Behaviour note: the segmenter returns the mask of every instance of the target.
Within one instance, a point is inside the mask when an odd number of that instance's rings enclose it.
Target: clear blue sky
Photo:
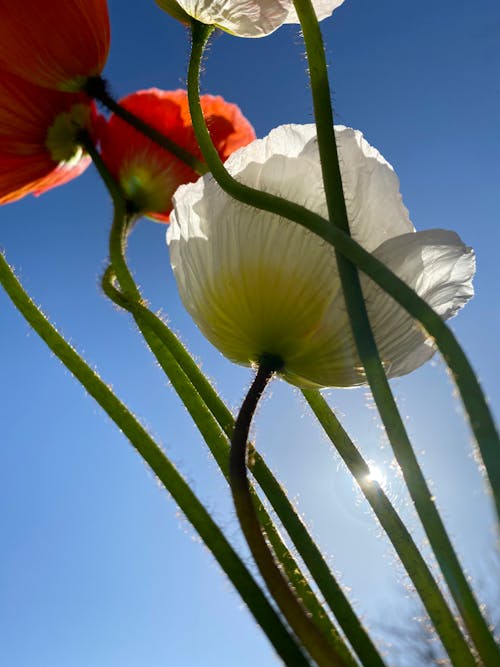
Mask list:
[[[28,327],[0,291],[1,444],[0,459],[0,664],[12,667],[231,667],[267,667],[278,663],[273,651],[204,547],[121,434]],[[451,324],[471,358],[493,406],[498,406],[500,391],[498,352],[500,83],[500,9],[496,1],[427,3],[349,0],[324,24],[337,121],[360,129],[397,169],[405,202],[416,228],[453,228],[477,253],[476,297]],[[231,538],[241,544],[229,494],[193,425],[126,317],[107,302],[97,285],[106,260],[111,204],[92,167],[81,178],[38,199],[29,198],[0,210],[0,244],[34,299],[159,439]],[[294,389],[277,381],[258,415],[255,431],[257,446],[288,489],[367,623],[381,639],[388,636],[383,626],[412,613],[404,577],[386,540],[381,537],[363,501]],[[484,585],[494,547],[493,518],[473,457],[470,435],[442,363],[438,360],[393,384],[422,462],[467,570]],[[312,121],[312,115],[303,49],[297,27],[285,27],[266,39],[244,40],[222,35],[213,40],[202,89],[239,104],[260,137],[281,123]],[[173,89],[184,86],[188,47],[187,32],[158,9],[153,0],[111,0],[112,48],[105,74],[118,96],[152,86]],[[162,309],[235,410],[250,382],[250,371],[232,366],[207,344],[181,307],[169,266],[164,226],[144,220],[133,233],[130,256],[137,278],[153,307]],[[369,397],[363,389],[326,392],[366,456],[383,468],[391,495],[422,541]]]

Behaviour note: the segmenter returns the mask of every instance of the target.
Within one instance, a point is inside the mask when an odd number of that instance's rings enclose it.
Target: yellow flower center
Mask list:
[[[137,154],[134,159],[123,166],[119,178],[122,189],[126,197],[136,208],[141,213],[164,213],[170,208],[172,195],[178,185],[177,181],[173,179],[169,169],[156,164],[151,155],[144,156]]]
[[[46,141],[46,145],[53,160],[57,163],[75,163],[79,161],[83,154],[83,150],[79,142],[78,137],[79,132],[87,126],[89,121],[90,109],[86,104],[76,104],[67,112],[63,112],[57,115],[52,125],[47,132]]]

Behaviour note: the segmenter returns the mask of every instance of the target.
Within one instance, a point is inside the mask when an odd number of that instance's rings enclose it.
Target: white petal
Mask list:
[[[157,4],[177,19],[185,21],[184,13],[193,18],[203,23],[216,26],[232,34],[242,37],[261,37],[271,33],[285,23],[299,23],[292,0],[156,0]],[[342,4],[343,0],[312,0],[319,21],[330,16],[335,8]]]
[[[243,37],[262,37],[272,32],[282,25],[288,15],[290,0],[177,0],[157,0],[158,4],[168,12],[179,18],[179,13],[172,8],[174,4],[181,8],[187,15],[203,23],[216,26],[235,35]]]
[[[375,148],[368,143],[360,132],[343,126],[336,126],[335,132],[349,224],[352,236],[370,252],[387,239],[414,230],[399,192],[399,181],[392,167]],[[255,141],[231,155],[225,166],[234,175],[239,175],[240,180],[291,200],[326,218],[328,217],[325,199],[316,135],[315,125],[283,125],[273,130],[263,139]],[[283,171],[277,169],[275,178],[271,167],[259,180],[255,174],[258,166],[267,163],[277,154],[290,158],[289,167],[291,171],[298,170],[300,177],[291,180],[282,179]]]
[[[333,11],[342,4],[343,4],[344,0],[313,0],[313,4],[315,11],[317,17],[320,21],[332,15]],[[299,24],[299,20],[294,7],[293,2],[290,2],[291,7],[285,23]]]
[[[392,167],[377,150],[366,141],[361,133],[350,128],[338,127],[336,132],[339,160],[350,229],[354,239],[369,251],[373,250],[387,239],[414,230],[399,192],[399,181]]]
[[[334,249],[318,237],[294,223],[237,202],[223,192],[209,174],[192,184],[182,186],[176,191],[168,236],[172,264],[183,302],[206,337],[231,360],[250,365],[266,354],[280,355],[285,364],[282,375],[298,386],[354,386],[366,382],[355,348],[340,286]],[[398,182],[390,165],[352,129],[336,128],[344,187],[349,194],[348,209],[353,235],[385,262],[432,305],[443,318],[453,315],[472,295],[473,256],[454,233],[439,231],[415,233],[399,196]],[[273,130],[269,136],[235,152],[226,162],[226,167],[237,179],[253,187],[283,196],[326,217],[326,206],[314,126],[287,125]],[[434,350],[419,327],[395,302],[366,278],[362,277],[370,315],[383,360],[391,377],[411,371],[431,356]]]
[[[327,346],[330,327],[325,328],[323,321],[329,305],[337,296],[339,286],[334,255],[321,240],[299,226],[268,213],[255,211],[233,200],[220,190],[212,179],[205,177],[192,186],[184,186],[176,195],[176,206],[172,215],[168,236],[172,265],[184,304],[208,339],[233,361],[248,365],[258,361],[264,354],[274,354],[283,358],[293,373],[300,375],[304,362],[304,349],[314,356],[319,339]]]
[[[338,278],[334,249],[318,237],[294,223],[240,204],[221,191],[211,176],[205,176],[194,184],[180,186],[174,197],[174,208],[168,233],[172,264],[184,304],[208,339],[230,359],[243,364],[255,363],[263,354],[276,354],[285,360],[283,375],[288,381],[301,386],[351,386],[365,381],[356,356]],[[326,204],[316,143],[314,126],[281,126],[264,139],[256,141],[231,156],[225,166],[244,183],[288,198],[326,216]]]
[[[475,269],[474,253],[460,239],[454,232],[442,230],[429,230],[400,236],[387,241],[374,251],[374,255],[381,260],[428,302],[443,319],[451,318],[473,295],[472,279]],[[435,350],[432,342],[421,327],[391,298],[366,277],[361,276],[370,316],[380,353],[390,377],[404,375],[414,370],[431,358]]]

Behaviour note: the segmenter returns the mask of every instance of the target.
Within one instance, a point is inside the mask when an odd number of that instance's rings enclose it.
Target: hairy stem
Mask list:
[[[370,468],[357,449],[325,400],[317,390],[304,390],[302,392],[307,402],[357,483],[387,535],[414,585],[445,649],[449,655],[453,665],[471,666],[476,664],[457,622],[434,578],[428,566],[417,547],[411,535],[384,491],[376,481],[369,481]]]
[[[230,412],[227,417],[228,427],[224,429],[220,422],[216,423],[212,415],[207,413],[207,405],[203,403],[203,396],[198,393],[199,374],[206,380],[197,367],[197,374],[186,373],[186,366],[175,362],[174,355],[178,346],[169,346],[170,337],[174,335],[165,324],[145,307],[129,300],[114,286],[114,273],[112,267],[108,267],[103,277],[102,285],[106,295],[118,305],[132,313],[137,324],[161,367],[169,378],[174,389],[188,410],[224,476],[229,481],[228,457],[229,451],[229,442],[219,429],[230,436],[234,429],[234,420]],[[255,478],[291,538],[293,543],[357,653],[362,654],[359,647],[365,644],[368,636],[363,626],[355,614],[348,600],[283,489],[258,453],[253,448],[251,468]],[[351,667],[357,664],[344,640],[333,624],[309,584],[301,568],[283,540],[271,517],[252,488],[252,497],[262,527],[285,573],[311,616],[335,649]],[[211,387],[211,400],[227,409]],[[374,667],[379,663],[373,662]]]
[[[68,369],[122,431],[136,450],[169,492],[231,581],[285,663],[307,667],[308,663],[298,646],[252,576],[210,515],[183,478],[150,435],[129,410],[46,318],[26,293],[2,254],[0,252],[0,282],[18,310],[51,350]]]
[[[320,216],[299,205],[272,194],[249,187],[233,178],[225,168],[213,145],[205,123],[199,100],[199,74],[203,51],[212,30],[210,26],[193,23],[193,44],[188,75],[188,94],[194,130],[204,157],[211,172],[220,187],[238,201],[275,214],[301,225],[331,245],[360,269],[385,291],[414,318],[421,323],[440,351],[451,372],[467,413],[471,429],[475,437],[490,483],[499,519],[500,515],[500,439],[489,407],[477,378],[467,358],[451,330],[434,310],[402,280],[375,257],[361,246],[339,227],[331,224]]]
[[[114,215],[109,244],[111,265],[104,274],[102,284],[105,293],[114,301],[131,312],[145,340],[189,412],[224,474],[228,476],[225,439],[220,426],[213,417],[189,377],[185,374],[182,362],[189,368],[203,390],[204,394],[208,394],[209,382],[201,382],[199,368],[195,374],[192,360],[168,327],[143,305],[142,297],[126,262],[126,248],[130,222],[119,186],[110,175],[93,145],[87,140],[87,148],[113,199]],[[352,667],[354,662],[349,649],[321,606],[295,560],[280,537],[269,515],[259,501],[259,513],[268,534],[297,588],[301,593],[311,613],[323,630],[328,640],[345,658],[345,664]],[[211,405],[217,405],[217,412],[224,415],[224,423],[228,422],[227,416],[212,396]],[[122,292],[114,287],[115,275]],[[348,600],[339,596],[342,602],[348,606]]]
[[[162,148],[169,152],[183,162],[199,175],[201,175],[207,172],[207,168],[205,164],[195,156],[127,109],[116,101],[109,92],[109,88],[107,82],[100,77],[89,77],[85,83],[84,90],[89,96],[99,102],[118,117]]]
[[[500,650],[496,644],[469,585],[437,509],[434,500],[416,457],[392,392],[377,349],[356,267],[337,251],[336,256],[346,305],[357,350],[364,367],[367,379],[397,461],[400,466],[411,497],[447,584],[481,657],[486,661],[500,661]],[[311,0],[293,0],[301,25],[307,54],[321,163],[329,216],[332,223],[348,233],[349,225],[343,190],[334,129],[327,68],[321,32]]]
[[[276,370],[280,368],[279,360],[270,358],[261,360],[256,376],[239,412],[231,441],[230,464],[230,481],[233,498],[239,522],[255,561],[270,592],[291,627],[306,649],[319,667],[333,667],[345,665],[344,661],[336,654],[309,616],[280,570],[262,532],[252,499],[247,473],[246,455],[250,424],[259,400],[267,384]]]

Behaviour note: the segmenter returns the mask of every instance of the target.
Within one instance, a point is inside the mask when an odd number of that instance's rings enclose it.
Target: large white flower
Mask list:
[[[292,0],[156,0],[157,4],[168,13],[181,21],[186,22],[193,18],[202,23],[215,26],[232,34],[242,37],[262,37],[274,31],[284,23],[299,23]],[[322,20],[332,14],[333,10],[342,4],[344,0],[312,0],[318,20]]]
[[[281,376],[298,386],[354,386],[366,382],[355,347],[340,285],[334,249],[317,236],[293,222],[237,202],[221,190],[210,174],[192,184],[181,186],[173,197],[175,206],[167,236],[173,268],[183,303],[207,338],[228,358],[243,365],[256,364],[263,355],[276,355],[285,362]],[[344,191],[352,236],[416,290],[444,319],[452,316],[473,296],[474,253],[453,232],[442,230],[415,232],[399,193],[399,182],[392,168],[358,131],[338,126],[336,132]],[[278,127],[267,136],[234,153],[226,162],[226,168],[243,183],[294,201],[327,218],[327,212],[314,125],[289,125]],[[389,377],[407,374],[433,356],[434,347],[421,328],[395,301],[362,274],[362,287],[381,357]]]

